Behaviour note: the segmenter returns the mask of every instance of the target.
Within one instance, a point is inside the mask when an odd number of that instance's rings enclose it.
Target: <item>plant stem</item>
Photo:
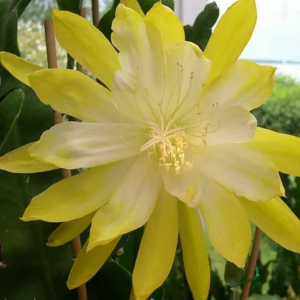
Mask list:
[[[259,253],[259,248],[263,232],[257,227],[256,228],[253,244],[250,258],[247,269],[246,276],[246,281],[243,287],[243,291],[242,293],[241,300],[247,300],[248,298],[248,294],[249,294],[256,265]]]
[[[53,29],[53,25],[51,20],[46,20],[44,23],[45,30],[46,46],[47,51],[48,67],[51,68],[57,68],[56,45],[54,33]],[[74,258],[76,258],[81,248],[81,243],[80,238],[78,235],[72,242],[73,259]],[[81,300],[87,300],[87,295],[86,286],[82,285],[78,287],[78,299]],[[60,112],[54,111],[54,124],[58,124],[63,122],[62,114]],[[71,170],[61,169],[62,178],[64,179],[70,177],[71,175]]]
[[[92,15],[93,25],[97,27],[99,22],[99,1],[97,0],[92,0]]]

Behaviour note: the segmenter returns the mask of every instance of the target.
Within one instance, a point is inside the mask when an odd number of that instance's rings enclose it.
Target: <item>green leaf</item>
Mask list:
[[[70,247],[66,246],[58,248],[48,248],[46,244],[47,238],[54,228],[53,224],[49,224],[37,221],[33,222],[22,222],[20,218],[32,197],[43,191],[52,184],[61,179],[60,171],[56,171],[30,175],[16,174],[0,171],[0,243],[3,247],[2,261],[7,265],[5,269],[0,270],[0,280],[1,284],[0,299],[20,299],[24,300],[39,299],[55,300],[60,299],[77,299],[76,291],[68,291],[65,283],[73,260]],[[29,142],[37,140],[43,132],[53,125],[53,114],[51,108],[42,104],[30,89],[26,88],[24,92],[19,90],[13,91],[2,101],[0,109],[0,142],[5,141],[5,153]]]
[[[195,21],[193,26],[187,25],[184,27],[187,41],[190,41],[196,44],[204,51],[205,48],[212,33],[212,28],[216,22],[219,16],[219,9],[216,3],[213,2],[206,5],[204,10],[198,15]]]
[[[83,0],[57,0],[57,3],[60,10],[64,10],[72,12],[76,14],[80,13],[79,12],[79,10],[82,6],[82,4]]]
[[[25,9],[31,0],[9,0],[11,1],[4,0],[0,0],[0,51],[6,51],[18,55],[20,54],[17,42],[18,19]],[[19,88],[23,85],[7,72],[0,64],[0,101],[11,91],[15,89]]]
[[[226,284],[232,287],[238,287],[242,278],[244,274],[244,270],[239,268],[234,264],[228,261],[227,262],[225,268],[225,273],[224,277]]]

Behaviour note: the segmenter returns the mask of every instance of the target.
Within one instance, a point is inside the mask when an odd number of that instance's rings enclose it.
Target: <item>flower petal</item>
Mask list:
[[[298,219],[284,202],[280,198],[276,198],[265,202],[255,202],[242,198],[240,200],[246,211],[250,219],[263,231],[272,239],[283,247],[291,251],[295,252],[300,253],[300,222]]]
[[[250,61],[238,60],[217,80],[210,85],[208,87],[202,97],[201,101],[203,107],[210,106],[214,103],[218,103],[218,105],[241,106],[248,110],[251,110],[260,106],[268,100],[272,92],[274,80],[274,75],[276,68],[269,66],[262,66]]]
[[[176,198],[163,191],[158,199],[156,206],[145,228],[143,237],[140,246],[133,273],[133,288],[136,298],[142,300],[148,299],[152,292],[162,285],[171,270],[177,246],[178,236],[178,225],[177,202]]]
[[[192,291],[193,297],[196,300],[207,300],[210,284],[210,270],[204,235],[198,208],[189,208],[183,203],[179,201],[178,203],[179,221],[179,227],[181,244],[183,255],[184,266],[187,280]]]
[[[54,165],[44,161],[40,159],[36,159],[30,156],[27,150],[36,143],[29,143],[0,157],[0,169],[10,172],[15,173],[35,173],[48,171],[53,170],[59,168]]]
[[[94,213],[92,213],[77,219],[71,221],[65,222],[58,226],[51,234],[48,239],[48,241],[47,246],[51,247],[55,247],[63,245],[68,242],[69,242],[82,233],[91,223],[91,221],[94,215]]]
[[[74,289],[90,280],[98,271],[106,261],[109,256],[116,246],[120,239],[120,236],[109,243],[108,244],[99,246],[88,252],[87,251],[88,240],[84,246],[81,250],[71,270],[68,278],[67,285],[69,289]]]
[[[199,206],[202,215],[204,219],[209,236],[213,246],[221,255],[229,261],[235,264],[240,268],[244,268],[247,256],[250,248],[251,238],[251,229],[245,209],[243,207],[235,196],[225,188],[204,175],[201,181],[202,195]]]
[[[87,76],[80,72],[67,69],[48,69],[37,72],[28,76],[31,86],[37,94],[40,99],[43,103],[48,104],[55,110],[78,118],[81,120],[89,122],[118,122],[118,117],[117,110],[114,106],[111,99],[111,92]]]
[[[113,22],[112,27],[113,31],[112,36],[112,41],[114,45],[119,51],[119,59],[122,67],[122,71],[128,73],[136,79],[143,90],[143,101],[150,101],[162,95],[164,86],[164,69],[165,65],[163,47],[159,31],[156,28],[153,24],[144,21],[144,19],[136,12],[120,4],[116,10],[116,16]]]
[[[37,65],[31,63],[11,53],[5,52],[0,52],[0,61],[3,67],[9,72],[16,78],[20,81],[26,85],[30,86],[30,84],[27,76],[32,73],[43,69],[43,68]]]
[[[145,21],[153,24],[160,32],[163,44],[166,46],[180,42],[185,40],[185,35],[184,31],[183,26],[180,20],[176,15],[169,7],[165,6],[160,2],[155,3],[151,9],[146,13]]]
[[[132,124],[118,124],[66,122],[53,127],[42,135],[40,140],[33,145],[29,151],[31,156],[43,159],[49,162],[54,163],[60,167],[68,169],[74,169],[83,167],[87,168],[101,165],[134,156],[140,153],[140,148],[145,142],[145,134]]]
[[[100,80],[109,88],[111,88],[112,81],[114,72],[120,69],[120,66],[118,60],[118,54],[110,43],[100,31],[87,20],[75,14],[65,11],[52,10],[52,16],[55,35],[60,44],[71,56]]]
[[[242,143],[247,142],[253,140],[257,123],[257,122],[254,116],[242,107],[234,106],[236,107],[217,107],[215,112],[212,113],[211,117],[201,124],[200,129],[199,127],[190,131],[190,135],[188,138],[191,144],[198,145],[203,143],[203,134],[198,135],[200,131],[206,134],[205,139],[206,144],[210,146],[213,145],[229,144],[234,143]]]
[[[261,128],[257,128],[255,136],[253,141],[248,144],[249,146],[259,150],[271,157],[280,172],[281,172],[297,176],[300,176],[300,139],[297,137],[285,134],[278,133],[273,131]]]
[[[143,17],[145,16],[137,0],[122,0],[119,2],[123,4],[127,7],[132,9],[138,13]]]
[[[127,160],[91,169],[90,169],[78,175],[67,178],[53,185],[42,193],[34,197],[24,213],[23,220],[27,221],[34,220],[42,220],[50,222],[65,222],[80,218],[89,214],[97,210],[108,202],[116,187],[121,181],[132,161],[133,160]]]
[[[146,155],[140,155],[136,161],[129,168],[121,183],[116,189],[108,204],[101,208],[96,214],[92,221],[92,225],[88,250],[89,250],[100,244],[104,244],[108,241],[120,235],[127,233],[144,225],[150,217],[155,206],[156,200],[161,189],[161,181],[157,165],[150,162],[148,156]]]
[[[255,27],[257,17],[255,1],[253,0],[239,0],[232,5],[222,17],[218,23],[205,49],[205,56],[212,61],[212,67],[208,81],[211,81],[215,79],[225,72],[238,58],[249,40]]]
[[[204,153],[200,154],[195,160],[194,167],[208,176],[209,176],[224,186],[238,196],[243,196],[255,201],[265,200],[269,200],[277,196],[282,196],[284,192],[278,172],[273,162],[269,157],[258,151],[250,148],[243,144],[231,144],[227,145],[222,145],[207,147]]]

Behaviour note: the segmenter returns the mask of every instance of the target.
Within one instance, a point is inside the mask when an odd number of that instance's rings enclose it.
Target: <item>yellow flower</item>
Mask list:
[[[73,169],[88,168],[85,172],[57,183],[33,199],[23,216],[23,220],[42,220],[50,222],[64,222],[49,238],[49,245],[56,246],[72,239],[92,223],[89,240],[82,250],[72,269],[68,282],[71,289],[88,280],[98,271],[116,245],[122,235],[146,224],[133,275],[133,286],[136,299],[145,299],[162,284],[171,269],[179,232],[182,246],[186,275],[195,299],[207,299],[210,273],[202,225],[203,220],[212,244],[224,258],[244,268],[251,241],[250,219],[275,241],[290,250],[300,252],[300,222],[279,197],[285,194],[277,171],[300,176],[300,139],[256,127],[256,120],[249,111],[265,103],[272,92],[274,68],[237,59],[250,38],[256,22],[255,0],[240,0],[231,7],[218,23],[204,53],[196,45],[184,41],[184,30],[179,20],[173,12],[159,2],[145,16],[135,0],[126,0],[117,7],[113,28],[112,40],[119,54],[99,31],[84,19],[68,12],[53,11],[54,30],[59,43],[83,66],[104,83],[104,87],[78,71],[57,69],[44,70],[8,53],[1,53],[1,62],[15,77],[33,88],[43,103],[50,105],[56,110],[78,118],[83,122],[68,122],[56,125],[42,135],[39,141],[24,146],[0,158],[0,168],[11,172],[32,173],[61,168]]]

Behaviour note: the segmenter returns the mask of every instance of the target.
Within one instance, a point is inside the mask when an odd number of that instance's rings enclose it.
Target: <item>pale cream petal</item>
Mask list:
[[[248,144],[249,146],[259,150],[271,157],[279,171],[284,173],[293,175],[300,176],[300,139],[297,137],[285,134],[278,133],[270,130],[261,128],[257,128],[255,136],[253,141]]]
[[[204,235],[199,212],[197,208],[189,208],[183,203],[179,201],[178,203],[180,240],[183,253],[183,257],[184,267],[188,283],[190,287],[195,300],[207,300],[210,284],[210,270]]]
[[[221,105],[236,106],[241,106],[248,110],[251,110],[260,106],[266,102],[270,97],[273,89],[274,81],[274,75],[276,68],[269,66],[265,66],[259,65],[253,62],[243,60],[239,60],[234,63],[221,77],[206,88],[201,100],[201,107],[205,108],[217,103],[220,107]]]
[[[239,0],[233,4],[221,18],[218,23],[205,49],[205,56],[212,61],[212,68],[209,77],[209,81],[212,81],[224,73],[238,58],[250,39],[256,23],[257,16],[255,0]]]
[[[120,69],[118,58],[118,54],[111,44],[100,31],[87,20],[84,18],[75,14],[65,11],[52,10],[52,17],[55,35],[60,44],[71,56],[100,80],[109,88],[111,88],[112,81],[114,72]]]
[[[140,300],[148,299],[152,292],[162,285],[166,279],[171,269],[176,252],[178,237],[178,224],[177,203],[177,199],[166,192],[163,191],[160,195],[156,204],[156,206],[145,228],[143,237],[140,246],[133,273],[133,288],[136,298]]]
[[[53,170],[59,168],[53,164],[44,161],[40,159],[36,159],[29,155],[28,149],[36,143],[29,143],[6,154],[0,157],[0,169],[3,170],[14,173],[35,173],[48,171]]]
[[[47,246],[51,247],[55,247],[63,245],[68,242],[72,240],[81,234],[91,223],[91,221],[95,213],[92,213],[77,219],[60,224],[51,234],[48,239],[48,241]]]
[[[184,31],[183,26],[180,20],[172,10],[168,7],[164,5],[159,1],[153,5],[153,6],[148,12],[145,17],[145,21],[153,24],[159,30],[164,46],[166,46],[180,42],[185,40],[185,35]]]
[[[300,221],[283,201],[279,198],[275,198],[271,200],[264,202],[256,202],[250,201],[246,199],[241,198],[240,200],[246,211],[250,219],[263,231],[272,239],[283,247],[293,252],[300,253]]]
[[[88,250],[93,249],[96,245],[104,244],[108,241],[118,236],[134,230],[142,226],[147,222],[151,215],[155,206],[156,201],[161,189],[162,184],[160,178],[157,164],[149,162],[149,157],[145,154],[139,156],[135,162],[129,168],[120,185],[116,188],[114,193],[109,201],[110,202],[98,211],[92,221],[92,225]]]
[[[202,195],[199,206],[202,215],[213,247],[227,260],[235,264],[240,268],[244,268],[250,247],[251,239],[251,229],[245,209],[243,207],[235,196],[225,188],[206,176],[203,176],[200,183],[202,191]]]
[[[205,120],[198,126],[191,129],[187,128],[187,139],[189,144],[199,148],[205,142],[208,146],[226,144],[247,142],[253,140],[257,123],[256,119],[253,115],[243,108],[238,106],[232,107],[224,107],[217,107],[209,114],[212,115],[208,118],[203,117]]]
[[[89,214],[95,211],[107,203],[117,187],[121,182],[132,162],[132,159],[127,160],[87,170],[83,173],[65,179],[53,185],[45,191],[33,198],[30,204],[24,213],[23,220],[27,221],[36,220],[42,220],[50,222],[65,222],[80,218]]]
[[[16,78],[23,83],[29,86],[30,86],[30,84],[28,80],[28,75],[32,73],[43,69],[43,68],[37,65],[31,63],[23,59],[22,58],[11,53],[5,52],[0,52],[0,61],[3,67],[9,72]]]
[[[278,172],[274,164],[270,158],[264,154],[256,150],[251,149],[244,144],[230,144],[228,145],[222,145],[207,147],[201,155],[200,153],[196,159],[195,157],[194,167],[208,176],[209,176],[224,186],[238,196],[243,196],[255,201],[269,200],[277,196],[282,196],[284,192]]]
[[[40,158],[57,165],[63,168],[70,169],[94,167],[134,156],[140,153],[140,148],[145,143],[146,135],[138,128],[131,124],[88,123],[78,122],[66,122],[53,127],[42,135],[40,140],[33,145],[29,150],[30,155],[34,157]]]
[[[165,68],[163,47],[159,31],[157,29],[153,24],[144,21],[143,17],[133,10],[128,8],[121,4],[116,8],[116,16],[113,22],[112,27],[113,31],[112,36],[112,41],[114,45],[119,51],[119,59],[122,67],[122,71],[131,75],[138,81],[138,85],[140,85],[142,101],[152,101],[162,95],[164,86],[164,79]]]
[[[82,73],[74,70],[64,69],[47,69],[32,74],[28,77],[32,88],[43,103],[48,104],[55,110],[72,116],[88,122],[99,122],[103,123],[110,122],[118,122],[118,112],[115,106],[113,105],[111,92],[98,83]]]
[[[87,251],[88,240],[84,246],[81,250],[72,268],[68,278],[67,285],[69,289],[73,289],[78,287],[90,280],[98,271],[100,269],[116,246],[120,239],[120,236],[109,243],[105,245],[99,246],[88,252]]]

